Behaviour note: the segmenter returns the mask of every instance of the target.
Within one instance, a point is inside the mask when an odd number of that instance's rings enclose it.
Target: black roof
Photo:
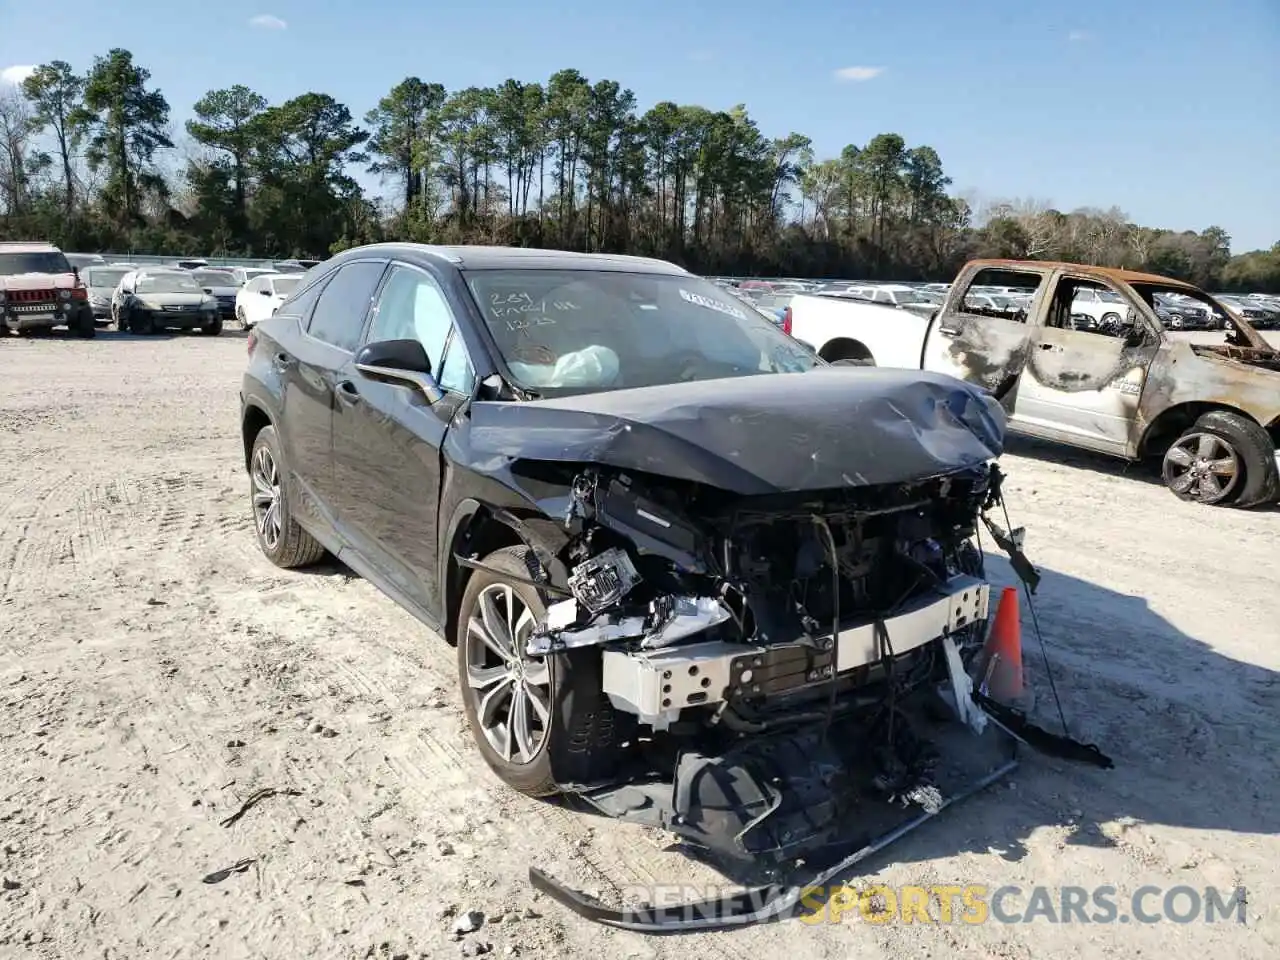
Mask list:
[[[366,245],[349,249],[336,256],[333,260],[338,261],[371,255],[391,256],[409,261],[426,260],[445,261],[463,270],[478,269],[594,270],[620,272],[678,275],[688,275],[688,271],[678,265],[658,259],[624,255],[585,253],[557,250],[516,247],[472,245],[435,245],[393,242]]]

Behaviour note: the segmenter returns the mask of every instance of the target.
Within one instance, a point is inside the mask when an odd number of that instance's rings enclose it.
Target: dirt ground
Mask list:
[[[530,892],[525,875],[530,863],[607,897],[615,886],[716,879],[666,848],[669,838],[519,797],[501,786],[482,764],[463,725],[452,650],[360,579],[335,566],[289,574],[261,557],[253,535],[237,428],[237,392],[246,350],[242,336],[55,340],[0,341],[0,957],[54,958],[249,957],[451,957],[466,955],[626,958],[925,958],[1274,957],[1280,954],[1280,812],[1280,590],[1280,511],[1232,512],[1182,504],[1139,470],[1048,446],[1015,441],[1005,459],[1011,512],[1045,578],[1035,606],[1072,731],[1113,754],[1118,767],[1107,772],[1029,756],[1012,781],[953,808],[867,865],[858,883],[986,885],[1116,887],[1121,915],[1141,885],[1248,888],[1247,923],[948,923],[787,922],[735,932],[660,939],[595,927]],[[1050,700],[1039,647],[1027,632],[1027,658],[1042,709]],[[278,790],[229,827],[219,824],[262,788]],[[480,930],[455,939],[456,916],[474,910],[486,915]]]

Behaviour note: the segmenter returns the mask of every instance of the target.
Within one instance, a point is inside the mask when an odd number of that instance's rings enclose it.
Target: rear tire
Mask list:
[[[479,568],[471,573],[459,607],[456,638],[459,678],[465,712],[475,742],[487,764],[504,783],[526,796],[543,797],[560,793],[567,785],[592,783],[607,778],[618,768],[625,716],[614,709],[602,689],[602,654],[598,648],[584,647],[537,659],[518,649],[501,658],[493,646],[508,647],[500,636],[496,642],[485,624],[484,605],[492,603],[489,620],[497,612],[499,628],[515,621],[515,629],[508,628],[517,649],[524,647],[533,624],[545,618],[546,605],[536,588]],[[519,546],[500,549],[481,561],[487,566],[527,579],[535,562],[530,548]],[[511,723],[512,709],[528,703],[527,723]],[[521,749],[519,730],[527,731],[528,750]],[[481,722],[481,705],[487,706],[485,722]],[[531,731],[529,722],[541,728]]]
[[[251,504],[258,543],[265,556],[278,567],[291,569],[314,564],[324,556],[324,548],[292,516],[285,479],[286,475],[277,435],[273,427],[268,426],[259,431],[252,445],[249,464]]]
[[[1275,448],[1268,433],[1257,423],[1239,414],[1224,410],[1213,410],[1203,415],[1171,445],[1164,458],[1161,472],[1167,487],[1181,499],[1213,506],[1251,507],[1276,500],[1280,493],[1280,477],[1275,456]],[[1208,478],[1205,473],[1212,473],[1215,479]]]

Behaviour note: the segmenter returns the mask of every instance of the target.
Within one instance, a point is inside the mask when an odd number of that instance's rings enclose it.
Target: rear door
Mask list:
[[[983,387],[1000,399],[1008,411],[1012,412],[1020,375],[1024,368],[1033,331],[1027,315],[1034,316],[1047,283],[1047,272],[1030,265],[1005,268],[979,263],[967,266],[951,287],[946,301],[931,323],[925,341],[921,366],[926,370],[947,374]],[[988,298],[971,296],[971,288],[998,285],[1023,286],[1037,290],[1030,311],[996,309]]]
[[[384,258],[347,262],[322,281],[322,288],[305,291],[281,308],[276,319],[293,319],[296,332],[291,350],[283,350],[270,359],[285,383],[282,438],[288,470],[304,495],[293,502],[301,502],[304,511],[332,527],[339,507],[332,462],[332,426],[336,382],[342,369],[352,360],[374,293],[388,262]]]
[[[397,339],[416,339],[423,345],[445,397],[431,404],[417,387],[373,381],[362,376],[351,366],[344,368],[337,385],[334,431],[335,484],[341,491],[339,522],[356,551],[383,574],[399,592],[437,620],[443,620],[438,591],[438,531],[443,442],[453,418],[470,394],[474,377],[473,368],[455,323],[458,312],[453,309],[438,277],[419,266],[393,262],[379,291],[363,343]]]

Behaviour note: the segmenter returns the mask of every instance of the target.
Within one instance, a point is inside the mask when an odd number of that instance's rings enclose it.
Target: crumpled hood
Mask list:
[[[978,388],[948,376],[917,371],[843,366],[819,368],[806,373],[750,376],[611,391],[530,402],[477,402],[471,406],[470,446],[477,461],[487,456],[603,465],[703,483],[742,495],[834,489],[917,481],[976,466],[1002,454],[1006,415],[996,400]]]

